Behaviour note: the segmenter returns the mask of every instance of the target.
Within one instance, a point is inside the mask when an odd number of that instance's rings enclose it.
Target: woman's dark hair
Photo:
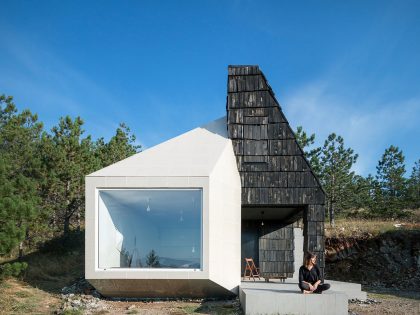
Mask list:
[[[317,255],[313,253],[308,251],[309,252],[306,252],[304,260],[304,266],[307,267],[309,266],[310,262],[311,259],[315,257],[317,257]]]

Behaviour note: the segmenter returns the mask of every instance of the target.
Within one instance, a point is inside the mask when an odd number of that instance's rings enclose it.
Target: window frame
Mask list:
[[[204,254],[204,237],[203,233],[204,227],[204,191],[205,187],[177,187],[172,187],[95,187],[95,206],[96,228],[95,236],[96,240],[95,267],[95,271],[113,272],[117,271],[132,272],[159,272],[163,273],[172,272],[191,273],[204,272],[205,270],[204,263],[205,265]],[[160,190],[164,191],[195,190],[200,190],[200,263],[200,268],[135,268],[119,267],[103,268],[99,266],[99,228],[99,197],[100,191],[126,191],[128,190],[133,190],[138,191],[151,190],[155,191]]]

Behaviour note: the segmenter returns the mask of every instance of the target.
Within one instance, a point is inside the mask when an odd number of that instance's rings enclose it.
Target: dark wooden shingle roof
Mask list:
[[[228,135],[232,140],[242,183],[242,204],[251,206],[256,205],[266,205],[295,206],[311,204],[324,204],[325,194],[296,140],[295,136],[268,82],[258,66],[228,66],[228,86],[227,109]]]

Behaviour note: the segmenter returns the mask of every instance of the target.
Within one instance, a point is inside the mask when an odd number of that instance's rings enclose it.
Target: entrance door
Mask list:
[[[283,226],[278,222],[267,221],[267,223],[264,227],[262,234],[259,238],[259,263],[261,274],[267,278],[282,278],[293,277],[294,267],[294,238],[292,225],[287,226]]]
[[[241,247],[241,274],[244,275],[245,262],[245,258],[253,258],[253,259],[258,269],[259,267],[259,236],[260,234],[258,222],[254,220],[249,220],[245,221],[242,221]]]

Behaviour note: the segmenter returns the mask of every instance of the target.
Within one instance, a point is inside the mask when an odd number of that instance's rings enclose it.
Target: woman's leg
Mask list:
[[[322,293],[322,291],[325,291],[329,289],[330,288],[330,284],[326,283],[322,283],[324,284],[319,284],[317,288],[314,292],[315,293]]]
[[[310,293],[310,289],[308,284],[306,283],[302,283],[304,282],[300,283],[299,282],[299,287],[301,290],[301,291],[305,293],[305,291],[309,291]]]

